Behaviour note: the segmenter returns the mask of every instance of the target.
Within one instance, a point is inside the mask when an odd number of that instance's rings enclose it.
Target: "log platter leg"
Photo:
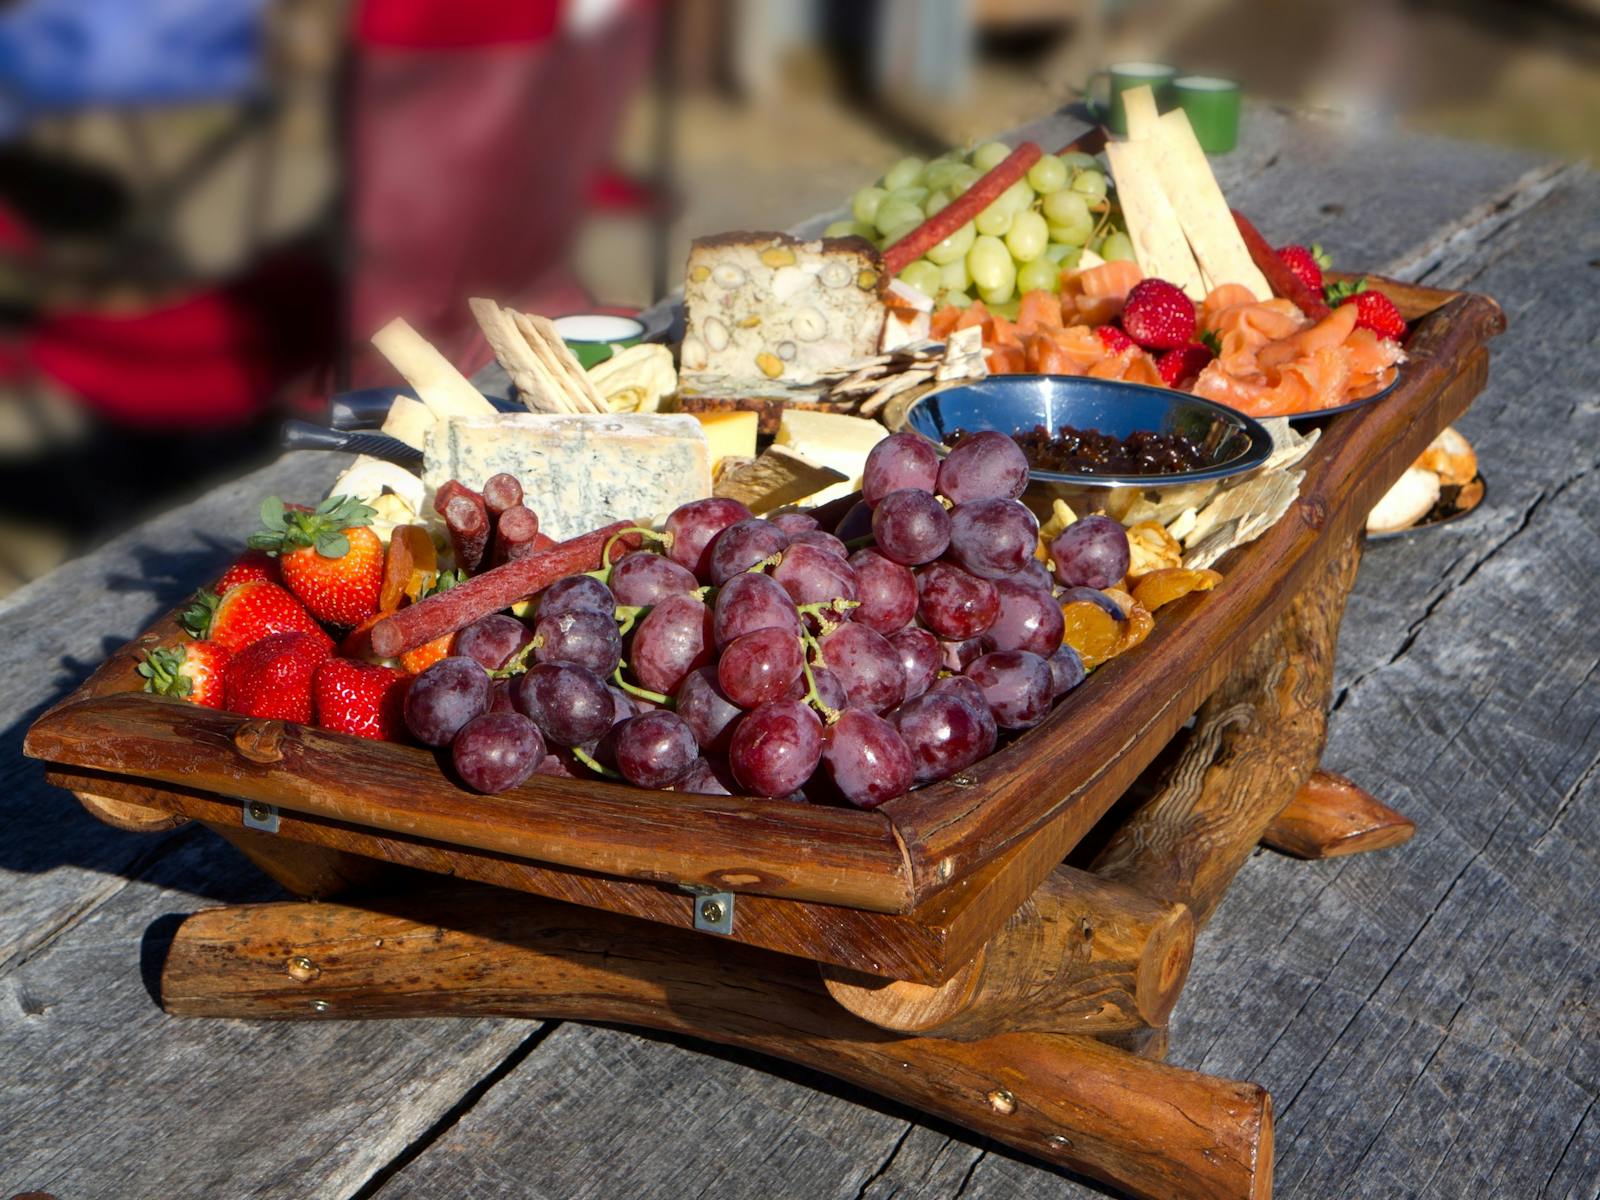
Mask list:
[[[830,996],[811,962],[585,908],[471,885],[454,885],[362,907],[288,902],[201,911],[180,926],[161,974],[163,1006],[178,1016],[317,1019],[488,1014],[607,1021],[662,1030],[755,1051],[816,1069],[1142,1197],[1255,1198],[1270,1195],[1272,1152],[1271,1098],[1257,1085],[1214,1078],[1110,1047],[1090,1037],[1013,1031],[966,1042],[886,1031],[849,1013]]]
[[[1387,806],[1346,777],[1318,769],[1267,828],[1261,843],[1286,855],[1309,860],[1324,859],[1391,848],[1408,841],[1415,831],[1415,823]]]

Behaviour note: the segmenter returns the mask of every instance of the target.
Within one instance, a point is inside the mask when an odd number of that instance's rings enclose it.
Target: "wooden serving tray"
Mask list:
[[[1114,803],[1309,580],[1362,530],[1366,513],[1442,427],[1462,413],[1487,379],[1487,341],[1505,327],[1501,311],[1489,297],[1382,282],[1413,326],[1402,381],[1390,397],[1330,421],[1309,458],[1299,500],[1271,530],[1218,564],[1226,579],[1216,590],[1169,605],[1143,647],[1111,662],[1057,705],[1045,722],[963,773],[869,811],[644,790],[605,782],[536,777],[512,793],[483,797],[453,785],[426,749],[356,739],[288,723],[249,719],[142,693],[133,667],[142,649],[177,635],[170,616],[114,654],[88,681],[41,717],[26,736],[25,752],[50,764],[50,780],[77,792],[102,818],[148,828],[151,810],[208,823],[254,854],[268,855],[271,833],[251,837],[250,805],[276,825],[275,837],[327,847],[331,872],[350,855],[450,874],[680,926],[692,923],[701,892],[738,893],[734,940],[878,975],[924,983],[940,983],[967,962]]]

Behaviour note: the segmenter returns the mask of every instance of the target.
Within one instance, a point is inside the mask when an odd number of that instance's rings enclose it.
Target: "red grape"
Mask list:
[[[800,788],[818,767],[822,751],[821,723],[808,707],[800,702],[784,700],[763,704],[742,718],[735,730],[730,744],[729,761],[734,777],[742,788],[753,794],[769,797],[786,796]]]
[[[404,705],[405,725],[419,741],[432,746],[446,746],[467,722],[488,711],[491,699],[491,680],[483,666],[473,658],[462,656],[449,656],[431,665],[416,677],[406,694]]]
[[[736,576],[716,593],[713,628],[715,645],[720,648],[739,637],[763,628],[778,628],[798,636],[801,631],[801,622],[794,601],[781,585],[768,575],[757,572],[747,572]]]
[[[698,758],[689,769],[673,786],[676,791],[689,794],[731,795],[735,785],[732,774],[725,761],[713,762],[705,758]]]
[[[960,504],[951,513],[949,555],[966,570],[983,578],[996,579],[1023,570],[1029,561],[1033,561],[1038,542],[1038,521],[1026,506],[1014,499],[990,498]]]
[[[544,739],[534,722],[517,712],[489,712],[474,718],[459,730],[451,745],[452,762],[458,775],[470,788],[483,793],[497,793],[519,786],[533,774],[547,754]]]
[[[694,593],[699,585],[693,573],[667,556],[646,551],[637,551],[623,557],[611,568],[610,585],[617,604],[646,607],[656,604],[670,595]]]
[[[1027,486],[1028,468],[1026,457],[1013,439],[996,431],[981,431],[964,436],[940,465],[936,482],[937,491],[958,505],[985,498],[1018,498]]]
[[[1064,586],[1085,586],[1099,589],[1113,586],[1125,577],[1130,563],[1129,542],[1121,523],[1102,515],[1090,515],[1077,520],[1052,539],[1049,550],[1055,577]]]
[[[1022,568],[1009,577],[1018,582],[1030,583],[1050,592],[1057,585],[1049,570],[1037,556],[1030,556]]]
[[[596,741],[611,727],[615,711],[612,697],[606,684],[592,672],[582,667],[566,663],[539,663],[518,679],[515,697],[519,710],[534,721],[548,741],[563,747],[581,746]]]
[[[790,511],[773,514],[768,517],[770,521],[792,537],[796,534],[819,529],[819,523],[815,517],[808,512]]]
[[[509,678],[503,678],[492,681],[491,697],[488,712],[516,712],[513,696],[513,690],[514,680]]]
[[[902,431],[878,442],[867,457],[862,476],[862,499],[870,505],[875,505],[890,493],[906,488],[934,492],[939,469],[939,460],[932,443],[922,435],[909,431]]]
[[[711,583],[720,586],[764,560],[775,557],[789,545],[789,536],[775,525],[759,518],[749,518],[729,526],[717,535],[710,546],[709,569]]]
[[[672,538],[668,553],[673,561],[689,569],[700,579],[709,581],[709,547],[716,535],[733,523],[751,518],[753,514],[744,504],[728,498],[710,497],[681,505],[669,515],[663,528]]]
[[[843,685],[832,671],[820,666],[814,666],[811,670],[811,677],[815,684],[818,700],[827,708],[837,711],[847,707],[848,697]]]
[[[999,598],[993,583],[975,576],[949,563],[937,562],[926,567],[918,576],[919,598],[918,614],[924,624],[942,638],[960,640],[973,638],[987,630],[998,614]]]
[[[845,797],[858,807],[870,809],[908,790],[914,781],[913,755],[894,726],[883,718],[859,708],[851,708],[842,713],[838,721],[824,728],[822,760],[834,784]]]
[[[1050,592],[1028,583],[1002,577],[993,581],[999,600],[999,613],[985,636],[993,640],[993,648],[1001,650],[1025,650],[1041,656],[1048,656],[1061,645],[1064,626],[1062,610]]]
[[[994,739],[987,737],[983,717],[988,715],[986,707],[981,715],[975,706],[953,694],[931,692],[907,702],[891,713],[890,717],[911,756],[915,783],[925,783],[943,779],[975,762],[991,749]]]
[[[820,646],[824,661],[843,686],[851,706],[879,713],[899,704],[905,698],[906,680],[898,652],[883,636],[869,627],[848,621],[821,639]]]
[[[859,593],[853,569],[835,555],[814,546],[800,544],[794,545],[784,552],[783,560],[772,573],[772,578],[782,586],[796,605],[817,603],[832,600],[856,600]]]
[[[834,534],[847,544],[872,533],[872,507],[863,500],[853,505],[840,520],[833,530]]]
[[[937,677],[942,658],[942,650],[938,639],[926,630],[914,626],[901,629],[890,635],[888,641],[899,657],[906,682],[905,692],[908,699],[923,694]]]
[[[676,692],[676,711],[688,725],[702,750],[724,751],[731,736],[733,724],[741,714],[741,709],[723,694],[717,684],[716,667],[705,666],[688,673]]]
[[[1062,644],[1055,649],[1046,660],[1051,672],[1053,698],[1059,698],[1083,682],[1086,672],[1081,659],[1077,652],[1070,645]]]
[[[473,658],[488,670],[498,670],[535,636],[523,622],[512,616],[502,613],[494,613],[481,618],[460,630],[451,645],[452,654]]]
[[[533,653],[537,662],[569,662],[586,668],[602,678],[609,678],[619,665],[622,651],[621,637],[615,620],[612,616],[590,611],[559,614],[555,616],[541,616],[534,630],[541,643]]]
[[[668,787],[683,777],[699,756],[699,746],[687,723],[677,714],[667,711],[654,711],[626,720],[614,731],[613,749],[617,768],[628,781],[640,787],[653,788]]]
[[[1087,601],[1101,608],[1116,621],[1120,622],[1126,619],[1127,615],[1122,606],[1104,592],[1094,587],[1076,586],[1058,590],[1054,598],[1061,607],[1073,602]]]
[[[948,695],[964,701],[979,718],[982,738],[978,759],[991,753],[998,742],[998,726],[981,688],[971,680],[962,676],[945,676],[937,680],[929,689],[928,695]]]
[[[962,640],[939,640],[942,669],[958,673],[978,657],[996,648],[991,639],[984,635]]]
[[[1049,713],[1052,697],[1052,676],[1048,665],[1042,657],[1025,651],[1000,650],[983,656],[969,665],[964,675],[979,686],[998,725],[1005,729],[1025,729],[1038,724]]]
[[[607,586],[589,575],[578,574],[565,577],[554,582],[540,594],[538,612],[539,617],[559,615],[566,612],[595,611],[610,616],[615,612],[616,598]]]
[[[570,752],[557,748],[547,748],[547,753],[536,769],[535,774],[562,778],[581,779],[593,778],[592,771],[572,757]]]
[[[750,709],[782,697],[803,671],[803,652],[800,638],[786,631],[768,628],[756,631],[736,639],[723,649],[717,664],[718,685],[725,696],[743,708]]]
[[[672,694],[689,672],[710,661],[712,648],[712,615],[700,600],[688,595],[675,595],[654,606],[634,631],[628,656],[629,668],[642,687],[663,694]]]
[[[813,530],[792,535],[790,539],[791,544],[804,544],[813,546],[833,554],[840,559],[848,559],[849,551],[842,541],[834,535],[820,530]]]
[[[859,606],[851,612],[851,619],[885,634],[893,633],[909,624],[916,612],[918,600],[916,580],[910,569],[870,547],[859,550],[847,560],[856,577]]]
[[[932,493],[916,489],[903,489],[884,496],[873,509],[872,530],[878,550],[891,560],[911,567],[930,562],[942,555],[950,541],[950,515]]]

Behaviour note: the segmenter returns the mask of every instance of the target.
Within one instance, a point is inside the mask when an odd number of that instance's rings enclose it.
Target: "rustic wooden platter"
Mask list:
[[[1275,527],[1222,562],[1223,585],[1169,607],[1144,647],[1105,666],[1036,728],[961,775],[866,812],[747,798],[693,796],[539,776],[511,794],[488,797],[461,790],[443,775],[429,752],[202,709],[137,692],[133,665],[141,649],[176,633],[169,617],[114,654],[87,682],[39,719],[26,736],[25,753],[51,763],[51,779],[80,793],[96,812],[133,825],[185,816],[242,834],[249,803],[273,806],[278,837],[681,925],[693,919],[696,889],[740,894],[735,940],[877,974],[938,984],[967,962],[1108,809],[1281,613],[1299,589],[1359,532],[1367,511],[1442,427],[1462,413],[1487,379],[1487,341],[1504,327],[1503,316],[1489,298],[1384,281],[1412,325],[1404,382],[1385,400],[1331,420],[1310,460],[1299,500]]]

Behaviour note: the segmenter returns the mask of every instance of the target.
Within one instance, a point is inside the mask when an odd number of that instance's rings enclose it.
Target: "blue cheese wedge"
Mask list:
[[[710,447],[699,421],[684,414],[529,414],[450,418],[439,422],[427,440],[423,480],[431,492],[452,478],[475,489],[501,471],[515,475],[522,484],[526,504],[538,514],[542,531],[560,541],[616,520],[662,518],[680,504],[711,495]]]

